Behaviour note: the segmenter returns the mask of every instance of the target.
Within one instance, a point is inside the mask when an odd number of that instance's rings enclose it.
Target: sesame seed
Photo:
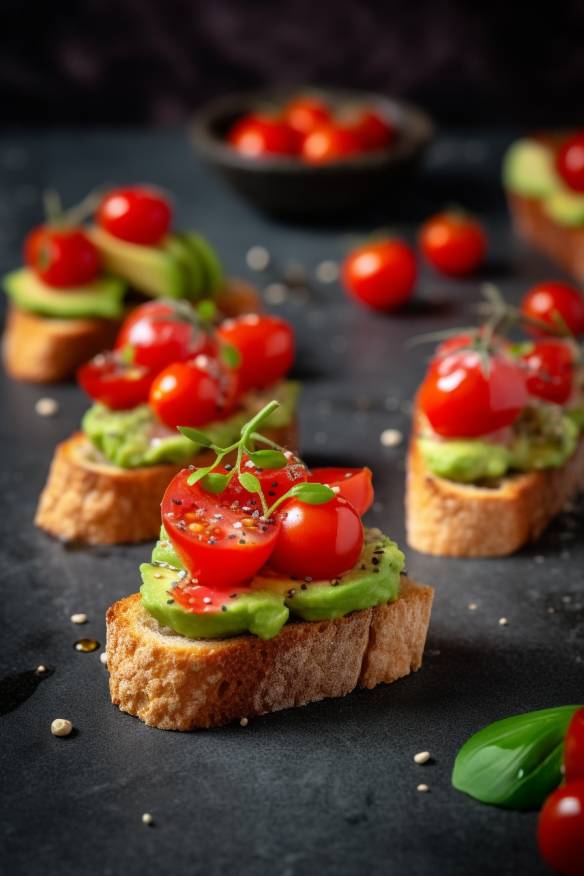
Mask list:
[[[413,759],[416,764],[423,764],[427,763],[430,759],[431,755],[428,751],[423,751],[415,754]]]
[[[154,573],[154,576],[152,576],[156,579],[161,579],[163,577],[161,573]]]
[[[100,661],[103,665],[107,665],[107,656],[106,652],[102,652],[100,655]]]
[[[381,432],[380,439],[381,444],[386,447],[394,447],[400,444],[403,439],[403,435],[398,429],[389,428]]]
[[[477,603],[473,602],[472,602],[468,604],[468,610],[473,611],[477,610],[478,607]]]
[[[57,718],[52,721],[51,726],[51,733],[55,736],[62,737],[70,735],[72,731],[73,727],[72,723],[70,720],[62,718]]]
[[[154,819],[151,813],[146,812],[142,814],[141,819],[143,824],[150,826],[154,824]]]
[[[505,617],[501,617],[499,620],[499,624],[500,626],[504,626],[508,625],[508,619]]]
[[[317,280],[322,283],[333,283],[339,278],[339,266],[337,262],[330,260],[321,261],[316,267],[315,274]]]
[[[39,664],[36,668],[35,672],[39,675],[44,674],[47,670],[46,666],[42,664]]]
[[[35,404],[35,411],[39,416],[46,417],[51,417],[56,415],[59,409],[58,403],[54,398],[44,397],[38,400]]]
[[[212,600],[210,597],[204,597],[203,599],[203,603],[207,604],[211,604]]]
[[[427,793],[429,790],[429,786],[426,784],[418,784],[417,787],[417,791],[421,793]]]
[[[249,721],[247,717],[242,717],[240,720],[240,726],[244,727],[248,726]]]
[[[333,486],[332,485],[331,490],[336,494],[340,493],[341,488],[338,486]]]
[[[234,521],[233,528],[236,529],[241,529],[243,525],[242,522],[238,521],[236,521],[235,523]]]
[[[70,621],[75,624],[85,624],[88,619],[86,613],[75,613],[70,616]]]
[[[270,265],[270,255],[268,250],[264,247],[259,245],[254,245],[246,252],[246,263],[251,270],[258,271],[264,271]]]

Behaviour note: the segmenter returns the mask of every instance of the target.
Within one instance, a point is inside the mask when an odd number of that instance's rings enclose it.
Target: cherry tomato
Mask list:
[[[342,266],[342,278],[346,289],[354,299],[376,310],[391,311],[403,305],[412,295],[417,273],[415,257],[410,247],[399,239],[386,239],[365,244],[349,253]]]
[[[364,150],[358,137],[350,128],[331,123],[327,123],[314,128],[304,139],[301,149],[301,157],[309,164],[319,164],[342,160],[357,155]]]
[[[566,403],[570,397],[572,392],[575,362],[575,353],[569,343],[551,338],[545,338],[535,342],[529,352],[525,353],[522,358],[527,367],[527,387],[529,394],[562,405]]]
[[[393,141],[395,137],[395,130],[389,121],[376,111],[367,109],[360,112],[352,123],[349,123],[349,128],[356,136],[362,145],[363,151],[369,151],[387,148]]]
[[[423,225],[420,235],[420,246],[428,262],[440,272],[448,276],[463,276],[474,272],[484,260],[486,248],[486,236],[480,224],[470,216],[453,212],[438,214],[430,219]]]
[[[531,318],[557,329],[567,328],[572,334],[576,335],[584,333],[584,295],[575,287],[563,282],[555,281],[548,281],[537,285],[527,292],[521,303],[521,311],[526,317]],[[526,328],[533,334],[540,335],[545,334],[545,327],[539,328],[528,324]]]
[[[566,780],[570,782],[577,779],[584,780],[584,708],[580,708],[573,716],[567,731],[564,748],[564,763]]]
[[[556,166],[558,171],[562,178],[569,188],[578,192],[584,192],[584,130],[579,132],[569,139],[560,149],[556,158]]]
[[[259,499],[253,494],[247,494],[247,503],[236,505],[229,495],[206,493],[200,482],[192,486],[186,483],[191,471],[184,468],[168,485],[162,501],[162,520],[171,541],[188,571],[202,586],[217,589],[231,589],[250,580],[266,564],[276,542],[280,527],[276,516],[267,521],[254,517],[251,509],[259,508]],[[193,610],[199,608],[195,602]]]
[[[293,454],[288,452],[288,462],[286,466],[280,469],[264,469],[254,466],[247,454],[243,454],[242,461],[242,471],[252,473],[260,482],[264,496],[269,506],[275,502],[295,484],[309,480],[307,468],[301,460]],[[226,492],[233,500],[242,503],[242,498],[248,494],[234,476]]]
[[[316,468],[311,471],[308,480],[312,482],[321,483],[338,489],[338,493],[350,502],[360,517],[371,507],[374,497],[372,482],[372,471],[368,468],[344,468],[326,467],[324,468]]]
[[[483,361],[482,353],[472,350],[458,350],[433,361],[419,392],[418,402],[435,432],[444,437],[479,437],[509,426],[517,419],[528,399],[525,375],[519,363],[504,355],[494,353],[489,356],[488,365]]]
[[[26,238],[24,255],[26,263],[45,284],[64,289],[84,285],[94,280],[100,271],[101,263],[100,255],[93,243],[79,228],[53,228],[49,226],[40,226],[32,231]]]
[[[234,410],[237,394],[237,382],[234,372],[222,366],[217,360],[202,354],[191,360],[171,364],[156,375],[150,390],[149,401],[159,419],[170,428],[181,426],[197,427],[228,416]]]
[[[130,409],[148,401],[151,386],[155,376],[154,372],[144,366],[126,363],[118,352],[109,351],[96,356],[77,371],[77,379],[84,391],[94,400],[113,410]]]
[[[304,136],[310,132],[316,127],[331,120],[331,114],[329,109],[323,101],[315,97],[305,96],[297,96],[290,101],[286,106],[284,112],[284,118],[288,125],[301,136]]]
[[[273,569],[283,574],[300,578],[310,577],[315,580],[328,580],[336,578],[354,567],[359,559],[363,544],[363,527],[358,513],[343,496],[337,496],[326,503],[319,505],[309,505],[293,498],[284,502],[277,513],[280,519],[280,530],[269,564]]]
[[[194,314],[181,303],[162,301],[151,301],[140,306],[130,314],[124,322],[116,340],[116,349],[131,348],[133,352],[133,363],[146,366],[156,372],[174,362],[182,361],[202,353],[209,354],[214,353],[214,346],[208,334],[198,327]]]
[[[579,779],[557,789],[546,801],[540,813],[538,825],[538,845],[541,854],[549,865],[562,876],[584,876],[584,780]]]
[[[284,319],[269,315],[246,314],[240,317],[224,321],[219,328],[217,333],[220,339],[236,348],[240,354],[241,360],[238,370],[239,388],[242,393],[253,388],[260,388],[268,386],[283,378],[292,366],[294,358],[294,336],[292,328]]]
[[[228,134],[228,141],[233,148],[246,157],[255,158],[272,155],[292,155],[297,153],[299,145],[298,135],[286,122],[271,116],[259,114],[249,114],[237,122]]]
[[[158,190],[152,187],[137,186],[113,190],[106,195],[98,208],[97,217],[97,224],[114,237],[140,245],[153,246],[159,243],[168,232],[172,221],[172,210],[168,199]]]

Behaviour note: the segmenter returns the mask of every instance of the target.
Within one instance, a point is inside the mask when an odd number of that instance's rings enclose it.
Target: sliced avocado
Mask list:
[[[15,304],[22,309],[46,317],[70,319],[98,318],[115,319],[123,315],[123,298],[126,287],[124,282],[116,277],[104,276],[86,285],[65,290],[53,288],[43,283],[31,270],[23,268],[10,273],[4,277],[4,288]]]
[[[482,480],[501,478],[510,467],[510,454],[506,446],[475,440],[456,440],[440,441],[424,438],[418,438],[418,446],[427,467],[436,476],[464,483],[475,483]]]
[[[179,298],[187,297],[188,289],[188,276],[180,260],[174,255],[163,247],[138,245],[118,239],[97,226],[92,226],[87,232],[94,244],[99,250],[106,268],[114,274],[124,279],[135,289],[149,296]]]
[[[351,612],[395,600],[398,596],[400,575],[404,565],[404,555],[395,543],[377,529],[367,529],[365,533],[365,542],[361,558],[355,568],[334,581],[320,581],[306,582],[278,576],[257,575],[252,585],[262,591],[269,590],[281,596],[292,613],[308,621],[339,618]]]
[[[561,186],[554,164],[554,156],[552,150],[535,140],[531,139],[521,139],[512,144],[505,154],[503,162],[503,181],[505,188],[527,197],[540,198],[546,197]]]
[[[187,289],[186,293],[188,298],[196,300],[202,296],[204,291],[206,280],[206,274],[199,257],[191,248],[180,233],[168,234],[163,243],[164,249],[172,255],[180,263],[187,278]]]
[[[251,593],[242,593],[231,599],[228,592],[220,610],[197,615],[185,609],[172,599],[172,590],[179,580],[177,569],[151,564],[141,564],[140,569],[143,582],[140,591],[144,607],[161,625],[169,627],[181,635],[195,639],[208,639],[223,638],[243,633],[250,632],[262,639],[272,639],[287,621],[289,612],[282,598],[275,593],[258,590]]]
[[[520,432],[511,448],[511,467],[520,471],[530,471],[561,467],[573,453],[577,445],[579,433],[578,425],[568,416],[560,416],[554,430],[544,430],[538,435]]]
[[[194,232],[189,231],[181,233],[181,237],[190,248],[193,254],[199,259],[204,271],[205,281],[203,292],[203,296],[211,296],[223,288],[225,281],[223,269],[216,251],[206,239],[200,235]]]
[[[578,405],[566,410],[566,415],[576,426],[579,431],[580,432],[584,430],[584,405]]]
[[[584,227],[584,194],[568,191],[564,189],[553,192],[545,199],[543,206],[544,212],[551,218],[558,223],[570,227]]]

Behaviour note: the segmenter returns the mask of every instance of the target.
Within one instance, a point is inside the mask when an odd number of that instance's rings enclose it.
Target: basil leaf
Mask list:
[[[279,469],[287,465],[287,460],[283,453],[274,450],[265,449],[252,452],[248,450],[248,456],[257,468],[264,469]]]
[[[196,311],[199,318],[204,322],[212,323],[217,315],[217,308],[213,301],[209,299],[205,299],[196,304]]]
[[[261,484],[256,476],[248,472],[244,472],[239,475],[239,482],[243,488],[252,493],[261,493]]]
[[[241,362],[241,355],[236,347],[230,344],[222,343],[220,346],[220,356],[224,364],[230,368],[233,369],[237,369]]]
[[[498,721],[478,731],[462,746],[456,757],[451,781],[455,788],[484,803],[519,810],[539,808],[546,798],[561,783],[564,738],[572,716],[579,706],[562,706],[518,715]]]
[[[230,479],[228,475],[220,473],[208,473],[202,480],[202,487],[208,492],[215,494],[222,492],[227,486]]]
[[[187,479],[187,484],[191,486],[193,485],[208,475],[212,467],[208,466],[197,469],[191,473]]]
[[[187,438],[196,443],[204,447],[211,447],[213,443],[206,434],[194,428],[179,426],[178,431]]]
[[[315,483],[300,483],[292,487],[288,495],[294,496],[304,503],[317,505],[326,503],[335,497],[335,492],[329,487],[323,484]]]

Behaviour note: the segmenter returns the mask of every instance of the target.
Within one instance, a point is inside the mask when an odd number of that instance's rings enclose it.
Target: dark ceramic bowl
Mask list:
[[[374,151],[327,164],[309,165],[294,157],[246,158],[228,144],[226,137],[232,125],[242,116],[251,111],[278,111],[293,94],[298,94],[298,89],[293,91],[247,93],[218,99],[208,104],[197,113],[192,126],[193,141],[198,152],[208,164],[217,170],[234,188],[262,209],[276,214],[304,216],[325,216],[356,209],[365,204],[402,193],[434,133],[433,123],[425,113],[415,107],[374,93],[330,89],[312,90],[308,93],[320,96],[332,107],[367,105],[389,119],[398,132],[390,148]]]

